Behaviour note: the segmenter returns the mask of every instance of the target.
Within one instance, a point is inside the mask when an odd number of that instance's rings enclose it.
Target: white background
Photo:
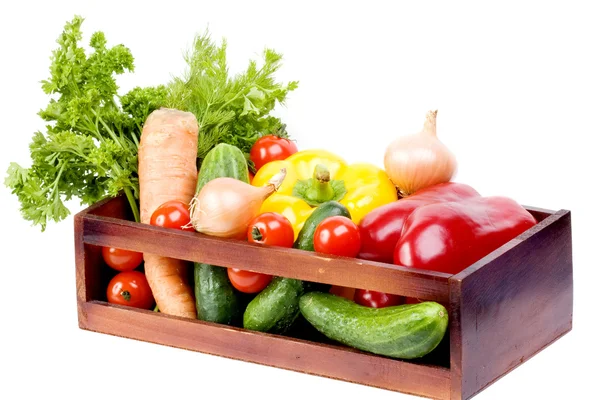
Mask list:
[[[286,107],[278,110],[300,148],[321,147],[333,150],[351,161],[370,161],[381,165],[384,148],[396,136],[420,130],[427,109],[439,108],[438,135],[455,153],[459,161],[458,181],[470,184],[484,195],[498,194],[512,197],[521,203],[551,209],[572,209],[576,298],[573,331],[476,397],[482,400],[514,398],[549,399],[590,398],[597,392],[598,321],[598,207],[600,71],[598,13],[592,2],[537,3],[529,2],[464,3],[398,2],[207,2],[59,1],[33,3],[25,1],[3,3],[0,15],[0,112],[2,116],[0,162],[2,176],[11,160],[28,166],[31,134],[44,126],[35,113],[48,102],[38,82],[48,77],[49,57],[65,22],[78,13],[87,18],[83,26],[86,40],[96,29],[105,31],[109,44],[123,43],[131,49],[136,60],[136,72],[118,79],[124,92],[134,86],[164,83],[184,68],[182,52],[207,25],[215,38],[228,37],[231,71],[238,71],[267,45],[285,54],[280,80],[300,79],[300,88],[291,94]],[[209,395],[248,399],[327,398],[352,399],[408,399],[413,397],[356,385],[77,329],[72,218],[51,226],[43,233],[20,218],[17,200],[1,185],[3,274],[0,280],[0,366],[2,371],[0,399],[41,398],[51,394],[67,399],[205,398]],[[73,201],[71,211],[82,209]]]

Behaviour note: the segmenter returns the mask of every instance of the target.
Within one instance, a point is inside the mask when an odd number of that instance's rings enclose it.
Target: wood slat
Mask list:
[[[420,271],[390,264],[340,257],[322,255],[295,249],[257,245],[238,240],[217,238],[198,233],[162,228],[119,219],[95,215],[85,215],[83,219],[83,239],[85,243],[103,246],[113,246],[126,249],[163,255],[168,257],[254,271],[273,275],[324,283],[379,291],[447,303],[449,290],[448,278],[452,275],[436,272]]]
[[[449,399],[450,369],[435,366],[423,365],[368,354],[348,348],[328,345],[235,328],[199,321],[163,315],[149,311],[126,308],[93,301],[81,304],[84,311],[82,328],[90,330],[232,358],[346,381],[438,399]]]

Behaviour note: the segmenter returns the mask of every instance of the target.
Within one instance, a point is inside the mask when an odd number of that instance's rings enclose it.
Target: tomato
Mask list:
[[[353,300],[354,299],[355,291],[357,289],[340,286],[335,286],[335,285],[330,288],[329,293],[342,297],[343,297],[349,300]]]
[[[129,271],[133,270],[140,265],[143,260],[143,254],[138,252],[110,247],[102,247],[102,255],[106,264],[117,271]]]
[[[254,243],[291,248],[294,242],[294,230],[289,220],[285,217],[277,213],[271,212],[267,212],[261,214],[254,218],[248,226],[247,237],[249,242]]]
[[[250,159],[254,164],[257,171],[265,164],[271,161],[278,160],[283,160],[298,151],[296,144],[292,141],[288,139],[278,137],[274,135],[267,135],[258,139],[253,145],[250,151]]]
[[[257,293],[263,290],[272,280],[272,276],[264,274],[232,268],[228,268],[228,276],[230,281],[235,288],[241,292],[246,293]]]
[[[150,287],[144,274],[138,271],[121,272],[111,279],[107,289],[107,294],[108,302],[112,304],[116,304],[145,309],[149,309],[153,307],[154,303],[154,299]]]
[[[161,227],[179,229],[189,231],[195,231],[190,222],[190,214],[188,205],[183,202],[175,200],[171,200],[164,203],[157,208],[152,215],[149,224]]]
[[[399,305],[404,303],[404,298],[401,296],[374,291],[369,290],[357,289],[355,293],[354,300],[356,303],[365,306],[375,308],[380,308]]]
[[[407,297],[406,296],[404,304],[418,304],[422,302],[421,300],[417,298]]]
[[[361,246],[359,228],[353,223],[351,219],[342,216],[326,217],[317,227],[314,236],[314,247],[316,252],[324,253],[334,255],[350,257],[356,257],[360,250]]]

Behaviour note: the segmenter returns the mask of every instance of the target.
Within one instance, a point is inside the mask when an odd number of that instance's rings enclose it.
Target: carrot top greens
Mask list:
[[[31,164],[27,169],[14,162],[10,164],[5,183],[20,200],[22,216],[44,230],[49,220],[57,222],[67,217],[70,212],[63,202],[72,198],[79,198],[82,205],[92,204],[106,197],[124,193],[129,200],[135,219],[139,222],[138,151],[138,147],[143,123],[151,112],[161,107],[170,107],[195,113],[200,125],[198,157],[203,158],[217,143],[224,142],[239,146],[246,154],[258,136],[277,130],[286,135],[280,120],[269,115],[277,102],[283,102],[288,92],[296,88],[297,82],[292,82],[284,86],[274,81],[273,75],[280,66],[282,56],[267,48],[264,53],[264,65],[260,68],[252,60],[244,74],[229,78],[225,55],[226,47],[224,40],[219,48],[212,43],[207,33],[196,37],[193,50],[186,58],[189,68],[182,78],[175,78],[168,84],[155,87],[136,88],[120,97],[115,79],[116,75],[134,71],[134,59],[129,49],[121,44],[109,48],[104,34],[98,31],[91,36],[89,44],[92,50],[88,56],[80,45],[82,17],[77,16],[65,26],[57,42],[60,46],[52,53],[49,79],[42,81],[42,90],[51,97],[48,105],[37,114],[48,123],[44,132],[36,132],[30,145]]]

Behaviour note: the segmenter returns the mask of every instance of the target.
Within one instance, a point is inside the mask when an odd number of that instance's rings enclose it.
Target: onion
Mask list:
[[[286,176],[286,170],[283,169],[264,186],[256,187],[236,179],[225,177],[216,178],[208,182],[193,199],[191,205],[191,223],[196,231],[209,235],[228,238],[242,238],[246,236],[247,228],[251,221],[259,212],[263,201],[277,190]]]
[[[456,158],[452,153],[436,136],[436,122],[437,110],[428,112],[422,131],[416,134],[403,136],[397,139],[387,147],[384,159],[385,170],[390,179],[399,189],[401,196],[405,197],[419,190],[429,186],[450,181],[453,177],[457,168]]]

